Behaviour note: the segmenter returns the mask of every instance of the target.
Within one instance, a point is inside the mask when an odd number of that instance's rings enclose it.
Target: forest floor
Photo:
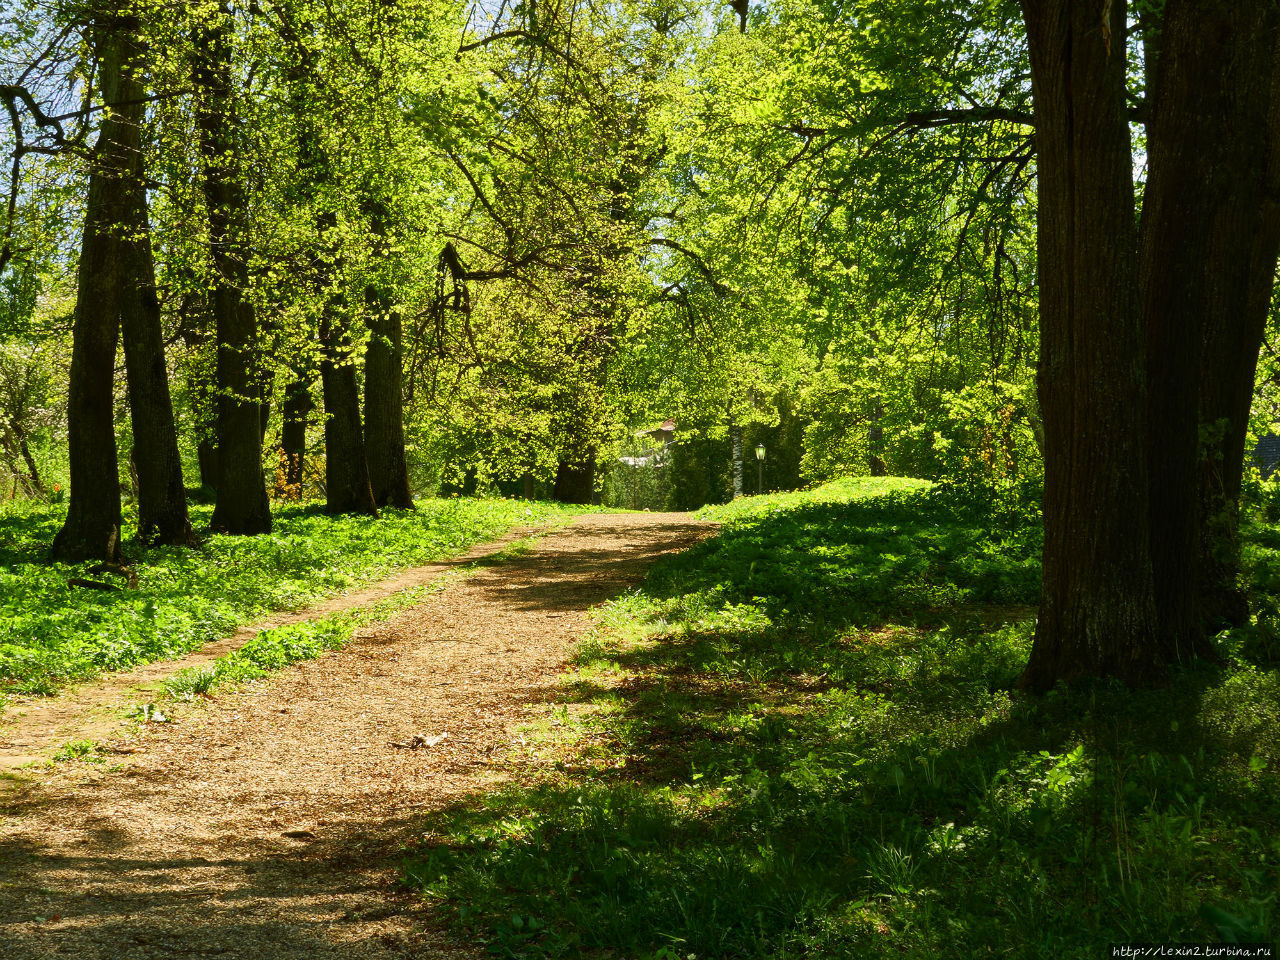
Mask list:
[[[301,958],[462,957],[478,952],[459,943],[421,902],[395,885],[398,853],[424,817],[452,803],[535,775],[546,759],[521,735],[521,727],[551,709],[569,655],[592,621],[592,608],[639,582],[653,559],[701,540],[712,527],[682,514],[589,514],[539,540],[531,550],[478,570],[383,623],[364,628],[346,648],[181,710],[176,722],[135,724],[118,732],[107,763],[68,762],[4,773],[0,788],[0,936],[6,960],[189,957]],[[56,699],[7,728],[0,754],[28,758],[46,743],[27,735],[60,716],[58,735],[104,735],[102,713],[112,700],[132,695],[139,684],[191,664],[181,661],[80,689],[60,707]],[[429,572],[421,568],[346,601],[367,602],[422,580]]]

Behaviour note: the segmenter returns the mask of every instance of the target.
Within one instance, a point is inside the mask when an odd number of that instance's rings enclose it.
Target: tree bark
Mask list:
[[[92,158],[81,253],[78,265],[68,408],[68,434],[70,469],[70,498],[67,519],[52,543],[52,557],[68,562],[101,561],[116,563],[122,560],[119,470],[114,419],[114,371],[124,262],[120,252],[129,214],[128,182],[140,144],[141,103],[132,93],[133,75],[141,64],[136,39],[137,21],[107,7],[97,9],[92,30],[103,100],[112,108],[104,114]]]
[[[868,431],[869,453],[869,468],[871,477],[881,477],[886,476],[888,472],[884,457],[884,429],[882,423],[884,415],[884,407],[882,402],[877,401],[874,408],[871,425]]]
[[[1148,81],[1148,181],[1144,200],[1141,246],[1142,320],[1147,334],[1149,379],[1152,558],[1164,659],[1175,663],[1213,654],[1206,630],[1243,622],[1248,612],[1237,585],[1236,519],[1249,406],[1280,242],[1276,174],[1278,124],[1269,122],[1277,104],[1277,38],[1280,4],[1168,0],[1156,43],[1148,43],[1148,57],[1161,63],[1157,79]],[[1207,448],[1197,464],[1201,437]]]
[[[218,396],[216,503],[212,523],[213,529],[230,534],[255,534],[271,531],[271,517],[261,459],[260,383],[255,373],[256,314],[247,298],[248,272],[242,232],[245,198],[234,165],[238,151],[233,122],[233,84],[231,66],[231,18],[227,4],[222,1],[208,24],[199,31],[195,83],[201,97],[196,111],[200,150],[204,163],[204,191],[208,210],[214,279],[212,302],[218,345],[216,372]]]
[[[401,315],[386,287],[374,281],[366,288],[366,301],[371,335],[365,356],[364,411],[366,452],[374,502],[380,507],[413,508],[413,499],[409,481],[404,435],[402,382],[403,366]],[[387,213],[383,204],[372,204],[370,220],[377,243],[376,256],[384,261],[389,255],[385,241]]]
[[[741,427],[731,423],[729,428],[732,464],[733,498],[742,497],[744,491],[743,480],[743,463],[742,434]]]
[[[1203,282],[1206,288],[1199,387],[1199,424],[1205,443],[1201,452],[1199,486],[1200,501],[1199,588],[1202,621],[1211,631],[1248,622],[1247,600],[1240,586],[1238,525],[1245,442],[1257,363],[1269,311],[1280,244],[1280,11],[1275,0],[1253,4],[1215,3],[1209,23],[1194,25],[1204,33],[1199,42],[1216,46],[1218,60],[1206,64],[1200,78],[1213,126],[1193,149],[1213,149],[1218,159],[1210,181],[1196,187],[1216,199],[1204,236]]]
[[[129,184],[131,199],[130,233],[123,250],[127,274],[121,305],[121,325],[134,443],[133,457],[138,477],[138,536],[145,544],[194,545],[196,541],[189,519],[166,363],[145,190],[138,153],[136,174]],[[143,92],[141,84],[136,84],[131,98],[140,100]]]
[[[1126,4],[1121,0],[1023,0],[1032,68],[1038,164],[1038,268],[1042,320],[1038,386],[1045,431],[1045,459],[1043,592],[1037,630],[1023,682],[1034,691],[1086,676],[1113,676],[1136,683],[1160,677],[1164,668],[1157,637],[1148,517],[1147,404],[1143,341],[1136,310],[1136,247],[1131,157],[1125,91]]]
[[[281,446],[285,461],[285,483],[291,499],[300,499],[305,465],[307,420],[314,407],[308,379],[304,376],[300,376],[286,385],[284,402],[282,407],[283,423],[281,438]]]
[[[592,449],[579,461],[574,462],[563,460],[559,462],[553,488],[553,496],[556,501],[563,503],[588,505],[594,502],[595,453]]]
[[[366,457],[360,414],[360,400],[355,368],[348,333],[331,305],[325,308],[320,324],[322,355],[320,367],[326,417],[324,431],[325,439],[326,511],[332,514],[376,514]]]

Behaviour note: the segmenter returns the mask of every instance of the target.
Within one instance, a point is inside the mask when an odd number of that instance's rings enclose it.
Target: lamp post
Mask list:
[[[758,481],[757,494],[763,494],[763,465],[766,454],[765,444],[761,443],[756,446],[755,451],[758,464]]]

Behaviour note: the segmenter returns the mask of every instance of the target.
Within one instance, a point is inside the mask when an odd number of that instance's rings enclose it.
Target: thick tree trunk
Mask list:
[[[291,499],[300,499],[305,465],[307,420],[314,407],[308,379],[303,375],[286,385],[284,402],[282,407],[283,423],[281,438],[281,447],[285,462],[285,484]]]
[[[403,362],[401,316],[387,288],[371,282],[366,291],[366,301],[371,335],[365,358],[364,409],[366,453],[374,502],[380,507],[413,508],[413,500],[409,481],[404,437],[402,384]],[[372,228],[379,241],[377,253],[381,259],[390,256],[384,241],[387,215],[382,205],[374,205],[371,214]]]
[[[594,501],[594,486],[596,462],[595,451],[591,450],[581,460],[575,461],[563,460],[559,462],[553,488],[553,498],[560,503],[589,505]]]
[[[168,379],[145,192],[140,168],[128,188],[133,192],[130,235],[124,243],[124,256],[128,274],[121,302],[121,331],[125,357],[138,484],[138,536],[145,544],[194,545],[195,539],[188,515],[180,455]],[[142,98],[141,84],[136,84],[135,99]]]
[[[325,439],[326,511],[333,514],[376,514],[365,452],[360,413],[360,400],[354,360],[350,353],[350,343],[342,324],[331,309],[326,309],[320,324],[320,336],[323,353],[320,368],[326,418],[324,431]]]
[[[121,560],[121,511],[118,458],[114,420],[114,373],[124,261],[120,251],[129,213],[128,182],[140,144],[141,104],[133,94],[133,74],[139,67],[139,52],[135,40],[137,22],[110,9],[98,10],[99,21],[93,28],[102,98],[113,108],[104,115],[92,159],[81,253],[78,265],[68,408],[70,495],[68,517],[53,542],[52,557],[69,562]]]
[[[1114,676],[1136,683],[1159,677],[1164,669],[1157,638],[1148,527],[1147,408],[1142,336],[1137,320],[1133,185],[1125,87],[1126,4],[1120,0],[1022,0],[1029,38],[1035,108],[1038,170],[1038,264],[1041,318],[1039,392],[1045,431],[1044,556],[1040,617],[1024,684],[1038,691],[1084,676]]]
[[[1206,290],[1200,382],[1199,424],[1205,442],[1200,461],[1200,597],[1202,622],[1212,631],[1248,622],[1248,608],[1239,581],[1238,513],[1247,426],[1258,358],[1270,305],[1280,244],[1280,11],[1275,0],[1250,4],[1219,1],[1211,16],[1193,26],[1203,33],[1198,42],[1213,46],[1219,57],[1200,74],[1206,114],[1214,123],[1196,149],[1213,150],[1217,160],[1210,182],[1196,185],[1213,205],[1206,231],[1203,271]]]
[[[217,498],[212,524],[215,530],[235,534],[255,534],[271,531],[271,518],[261,459],[261,425],[260,384],[255,374],[256,316],[252,305],[245,296],[249,275],[241,236],[245,197],[234,166],[237,148],[233,122],[233,85],[231,69],[230,12],[223,1],[198,37],[199,54],[194,78],[201,97],[197,111],[200,149],[204,162],[204,191],[209,215],[214,281],[212,305],[218,344],[216,381],[218,386],[217,446],[218,450]]]
[[[1235,523],[1249,405],[1280,240],[1275,172],[1277,152],[1270,116],[1274,110],[1280,6],[1274,3],[1168,1],[1158,38],[1147,50],[1161,64],[1157,82],[1148,83],[1148,181],[1144,200],[1141,249],[1142,319],[1147,334],[1149,381],[1152,557],[1164,658],[1174,663],[1213,653],[1204,628],[1242,622],[1248,611],[1236,586]],[[1201,433],[1208,447],[1204,464],[1196,465]]]

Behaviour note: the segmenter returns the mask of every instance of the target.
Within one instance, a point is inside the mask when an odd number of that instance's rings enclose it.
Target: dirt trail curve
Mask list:
[[[391,577],[342,594],[296,612],[280,612],[237,630],[234,634],[204,646],[180,658],[154,662],[109,675],[97,681],[72,687],[51,698],[15,698],[0,717],[0,772],[10,771],[47,759],[52,752],[70,740],[96,739],[116,731],[120,725],[119,707],[149,700],[162,681],[182,669],[204,665],[235,650],[265,629],[318,618],[324,615],[370,605],[403,590],[437,583],[477,562],[500,553],[515,541],[547,531],[547,525],[515,529],[496,541],[477,545],[461,555],[431,564],[404,569]]]
[[[637,582],[657,555],[689,546],[710,529],[682,514],[588,515],[539,541],[532,551],[479,571],[384,624],[368,628],[348,648],[223,698],[176,726],[146,726],[122,770],[67,763],[0,792],[0,954],[7,960],[65,957],[87,960],[208,957],[303,960],[468,957],[479,952],[451,940],[415,898],[392,889],[396,852],[423,813],[496,786],[520,772],[519,758],[503,762],[521,724],[556,694],[556,677],[575,641],[590,624],[590,608]]]

